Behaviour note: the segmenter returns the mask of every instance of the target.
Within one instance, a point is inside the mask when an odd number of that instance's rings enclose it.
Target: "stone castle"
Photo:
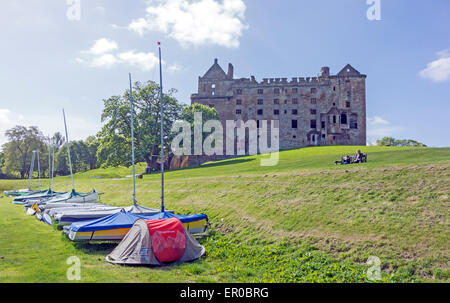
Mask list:
[[[227,73],[223,71],[216,58],[214,63],[203,77],[199,77],[198,84],[198,93],[191,95],[191,104],[199,103],[216,109],[224,129],[226,120],[243,121],[254,120],[258,122],[262,120],[267,120],[270,128],[270,121],[274,120],[279,128],[279,149],[297,148],[307,146],[334,145],[366,145],[366,94],[365,81],[367,77],[348,64],[337,75],[331,75],[328,67],[322,67],[318,77],[282,78],[268,78],[258,82],[255,77],[235,79],[233,64],[229,64]]]

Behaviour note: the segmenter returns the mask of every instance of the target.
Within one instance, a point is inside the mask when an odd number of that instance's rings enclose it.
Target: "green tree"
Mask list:
[[[133,90],[134,118],[134,132],[135,154],[137,162],[145,161],[147,165],[146,171],[147,173],[154,169],[158,169],[157,161],[160,151],[160,89],[158,84],[152,81],[145,82],[147,83],[135,82]],[[131,165],[131,117],[130,112],[129,89],[121,96],[113,96],[104,100],[104,107],[101,121],[105,123],[101,131],[97,135],[99,142],[97,153],[97,158],[103,166]],[[169,151],[170,142],[173,137],[171,130],[172,123],[179,118],[184,105],[178,102],[173,96],[176,90],[172,89],[163,95],[164,115],[164,124],[165,150]]]
[[[181,120],[189,122],[191,126],[191,154],[194,155],[194,113],[202,113],[202,125],[204,125],[206,121],[213,120],[219,120],[219,116],[216,109],[200,104],[193,104],[183,109],[181,116]],[[202,145],[209,133],[203,132],[202,135]],[[199,158],[200,157],[196,156],[198,165],[200,165]]]
[[[94,136],[89,136],[85,141],[85,143],[87,146],[89,154],[89,169],[93,169],[98,168],[97,153],[98,148],[100,143],[99,143],[98,139]]]
[[[3,149],[5,165],[4,169],[6,173],[11,174],[18,173],[22,179],[28,177],[30,164],[32,157],[32,151],[35,150],[39,152],[40,160],[40,167],[42,176],[44,176],[43,172],[48,169],[48,159],[46,156],[48,152],[48,147],[44,140],[46,140],[38,127],[32,126],[28,128],[24,126],[16,126],[4,132],[8,142],[3,145]],[[37,161],[35,164],[35,172],[37,169]]]
[[[66,175],[70,174],[67,157],[67,152],[65,149],[65,143],[55,154],[55,173],[58,175]]]
[[[412,147],[426,147],[426,145],[417,141],[410,139],[397,139],[390,137],[384,137],[376,142],[378,146],[393,146]]]

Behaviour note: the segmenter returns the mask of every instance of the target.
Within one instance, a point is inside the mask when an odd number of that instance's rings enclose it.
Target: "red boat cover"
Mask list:
[[[180,220],[174,217],[175,218],[156,220],[145,220],[149,231],[152,245],[153,253],[160,263],[165,263],[177,261],[183,256],[186,245],[186,237],[184,228]]]

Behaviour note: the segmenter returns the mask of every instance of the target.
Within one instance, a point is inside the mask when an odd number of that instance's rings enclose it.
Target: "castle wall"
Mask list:
[[[330,75],[327,67],[322,68],[320,77],[294,78],[275,78],[263,79],[260,83],[253,78],[233,79],[233,67],[230,63],[227,75],[221,68],[216,60],[214,64],[203,77],[199,77],[198,93],[191,96],[191,104],[198,103],[213,107],[217,110],[224,129],[226,128],[226,120],[241,120],[245,122],[249,120],[279,120],[280,149],[285,149],[316,145],[366,145],[366,108],[365,77],[352,67],[348,65],[336,75]]]

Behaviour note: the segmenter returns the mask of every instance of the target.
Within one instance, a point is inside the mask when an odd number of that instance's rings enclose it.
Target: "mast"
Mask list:
[[[53,185],[54,169],[54,151],[55,147],[56,146],[52,145],[52,168],[51,175],[52,173],[51,178],[51,190],[53,193]]]
[[[70,149],[69,144],[68,133],[66,123],[66,119],[64,110],[63,108],[63,113],[65,129],[66,138],[67,148],[68,157],[70,170],[72,185],[72,190],[74,190],[74,182],[72,170],[72,166],[70,154]]]
[[[163,124],[163,96],[162,75],[161,53],[161,51],[160,42],[158,42],[159,54],[160,79],[160,104],[161,126],[161,212],[164,212],[164,160],[164,145]]]
[[[51,177],[50,173],[51,169],[51,145],[50,138],[47,139],[49,139],[48,152],[48,169],[49,185],[49,190],[51,190]]]
[[[30,164],[29,176],[28,181],[28,189],[30,189],[32,184],[32,176],[34,169],[35,154],[35,150],[33,150],[32,153],[32,158]]]
[[[37,155],[38,167],[38,176],[39,188],[40,192],[42,189],[41,185],[40,172],[40,162],[39,155],[39,151],[36,151]]]
[[[132,86],[131,73],[129,73],[130,94],[130,101],[131,121],[131,130],[132,150],[132,164],[133,184],[133,203],[135,207],[137,205],[136,196],[135,174],[135,163],[134,142],[134,108],[132,94]]]

